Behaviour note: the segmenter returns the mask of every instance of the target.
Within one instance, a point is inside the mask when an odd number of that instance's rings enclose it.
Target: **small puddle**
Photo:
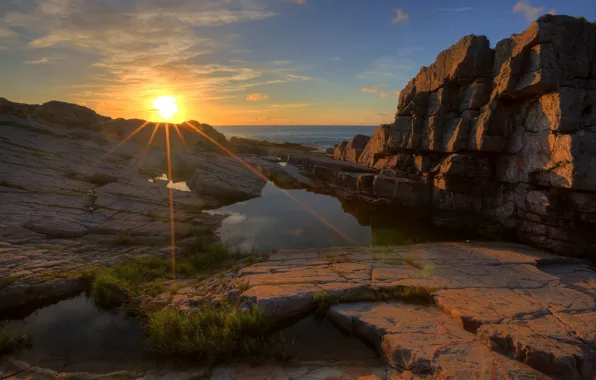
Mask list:
[[[105,373],[123,370],[138,370],[154,364],[150,354],[143,350],[145,336],[142,326],[134,320],[127,318],[121,313],[108,312],[99,308],[83,294],[37,310],[21,320],[7,321],[5,325],[15,332],[27,333],[31,336],[32,348],[18,352],[17,357],[31,365],[35,365],[61,372],[82,372]]]
[[[159,180],[160,181],[168,181],[167,185],[166,186],[175,190],[184,191],[190,192],[191,190],[187,185],[186,181],[174,182],[168,179],[167,175],[165,174],[160,175],[160,176],[148,179],[149,182],[154,183]]]
[[[291,355],[298,360],[307,361],[348,361],[352,363],[364,363],[379,364],[380,360],[377,354],[363,342],[354,336],[346,335],[329,322],[326,318],[318,318],[314,315],[311,315],[284,329],[280,332],[283,339],[287,342],[291,343],[289,347]]]
[[[223,243],[249,250],[265,251],[283,249],[299,249],[324,248],[344,246],[399,245],[423,242],[465,240],[471,238],[471,233],[445,228],[439,228],[423,217],[418,217],[415,210],[380,209],[354,202],[342,202],[335,197],[301,189],[284,190],[296,200],[291,199],[269,182],[263,188],[261,197],[256,198],[226,206],[208,212],[228,216],[223,222],[218,232]],[[326,221],[324,222],[312,214],[312,211]],[[340,235],[334,229],[341,231],[344,236]]]

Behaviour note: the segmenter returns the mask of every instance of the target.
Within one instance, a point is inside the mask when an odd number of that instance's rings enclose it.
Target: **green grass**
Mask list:
[[[130,299],[144,294],[156,296],[156,292],[166,288],[156,283],[157,280],[170,277],[170,267],[166,258],[155,257],[134,258],[108,268],[104,267],[94,269],[84,274],[82,278],[88,283],[88,288],[90,296],[100,305],[108,308],[118,306],[124,303]]]
[[[287,344],[271,335],[273,324],[260,312],[256,310],[248,312],[238,312],[234,306],[226,305],[222,307],[191,311],[181,311],[166,309],[148,314],[147,330],[148,334],[147,345],[151,350],[165,357],[187,358],[212,365],[218,362],[232,359],[241,356],[246,356],[254,358],[265,358],[288,359]]]
[[[127,260],[110,267],[96,268],[84,274],[83,278],[88,284],[89,295],[100,305],[106,307],[115,307],[137,297],[144,296],[150,296],[154,297],[167,290],[163,284],[164,280],[172,279],[171,262],[169,257],[144,257]],[[196,241],[184,247],[177,256],[176,267],[176,277],[195,279],[199,280],[232,267],[236,261],[245,255],[236,252],[221,244],[212,242],[204,236],[197,236]]]
[[[0,279],[0,290],[2,290],[6,288],[16,282],[17,278],[13,277],[8,277]]]
[[[117,233],[117,234],[112,244],[116,246],[127,245],[131,245],[138,244],[138,240],[134,237],[124,233]]]
[[[317,313],[325,312],[333,305],[345,303],[362,302],[380,302],[401,301],[406,303],[423,304],[432,304],[432,294],[437,288],[416,286],[396,286],[389,288],[375,289],[365,293],[346,293],[339,296],[324,292],[315,293],[313,297],[315,303],[318,306]]]
[[[31,340],[28,334],[17,334],[10,329],[5,326],[0,324],[0,357],[7,354],[11,353],[17,350],[31,347]]]

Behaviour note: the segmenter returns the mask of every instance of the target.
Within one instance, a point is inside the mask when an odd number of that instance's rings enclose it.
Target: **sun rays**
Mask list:
[[[239,162],[250,172],[266,182],[268,178],[241,158],[190,122],[184,122],[185,129],[196,133],[204,138],[213,144],[223,152]],[[183,125],[165,123],[164,126],[167,169],[168,180],[173,182],[173,176],[170,128],[173,127],[182,144],[187,152],[191,155],[191,150],[186,141],[180,129]],[[170,240],[171,248],[171,263],[172,277],[176,278],[176,256],[175,223],[174,196],[173,189],[168,186],[169,209]],[[347,235],[309,207],[301,202],[284,189],[275,187],[279,191],[334,232],[350,243],[356,245],[357,243]],[[98,160],[97,164],[102,162],[124,144],[130,140],[151,123],[146,121],[124,138]],[[147,155],[162,124],[154,122],[155,126],[137,163],[137,171],[140,170],[144,159]]]

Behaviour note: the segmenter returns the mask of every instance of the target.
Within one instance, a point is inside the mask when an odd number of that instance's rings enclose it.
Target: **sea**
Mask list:
[[[233,136],[274,142],[279,143],[287,142],[316,147],[320,149],[328,148],[345,140],[348,141],[355,135],[360,134],[371,136],[377,127],[375,126],[224,126],[215,128],[225,135],[228,139]]]

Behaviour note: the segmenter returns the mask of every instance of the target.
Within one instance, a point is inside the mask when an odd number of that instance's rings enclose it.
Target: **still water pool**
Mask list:
[[[133,319],[125,318],[124,313],[114,313],[99,308],[83,294],[39,309],[20,320],[7,321],[6,325],[13,331],[26,333],[31,336],[32,348],[19,352],[18,358],[30,364],[58,371],[69,372],[81,371],[99,373],[146,368],[154,364],[149,354],[143,350],[144,334],[142,326]]]
[[[258,251],[265,251],[281,249],[298,249],[321,248],[342,246],[397,245],[433,241],[448,241],[470,239],[469,233],[436,227],[429,220],[417,215],[417,210],[375,208],[355,202],[342,202],[335,197],[306,190],[286,190],[297,202],[286,195],[269,182],[265,186],[260,197],[226,206],[209,212],[228,215],[218,232],[223,243],[240,246],[245,249],[254,249]],[[313,216],[314,211],[320,218]]]

